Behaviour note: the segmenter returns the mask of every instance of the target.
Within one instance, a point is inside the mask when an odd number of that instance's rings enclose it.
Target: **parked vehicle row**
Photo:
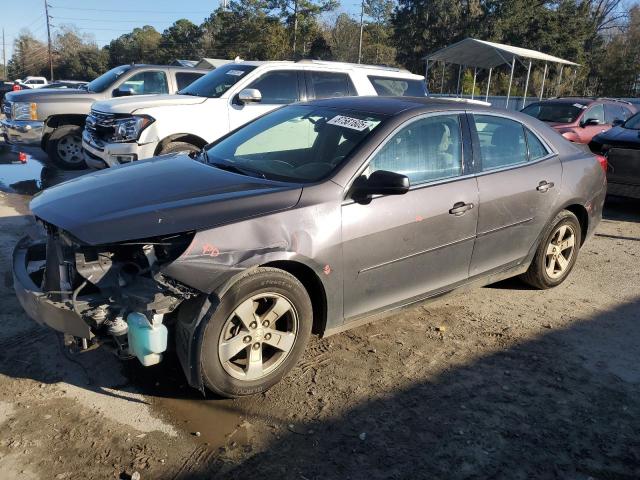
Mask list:
[[[190,386],[231,397],[261,393],[280,380],[298,361],[312,332],[325,336],[353,327],[396,308],[518,275],[536,288],[552,288],[565,280],[575,264],[579,250],[599,223],[606,190],[605,172],[595,156],[562,138],[552,129],[532,117],[471,103],[411,97],[350,97],[298,102],[254,119],[189,155],[174,153],[97,172],[45,190],[33,199],[30,208],[46,232],[42,236],[26,237],[16,247],[13,258],[14,286],[22,306],[33,319],[85,342],[108,344],[123,357],[136,356],[143,365],[158,364],[167,348],[175,348]],[[277,74],[295,63],[272,69],[279,81],[261,82],[257,64],[254,69],[205,77],[192,85],[199,92],[215,78],[219,97],[157,96],[158,106],[145,112],[154,118],[141,132],[170,118],[161,113],[224,100],[229,107],[200,121],[230,126],[231,111],[255,104],[233,104],[234,98],[266,96],[269,84],[287,85]],[[316,96],[311,68],[294,71],[297,91]],[[388,78],[384,84],[393,85],[397,76],[353,68],[359,75]],[[133,122],[117,128],[123,138],[139,127]]]
[[[48,89],[26,90],[5,94],[4,111],[6,118],[0,121],[0,125],[8,142],[19,145],[40,146],[58,166],[69,169],[83,168],[85,164],[82,149],[82,132],[92,103],[109,98],[133,95],[142,95],[175,93],[210,71],[185,67],[180,67],[145,65],[124,65],[110,70],[91,82],[76,89]]]

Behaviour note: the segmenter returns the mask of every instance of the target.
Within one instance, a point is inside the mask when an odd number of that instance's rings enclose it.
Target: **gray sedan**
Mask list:
[[[166,348],[175,348],[190,385],[226,396],[239,396],[263,392],[284,376],[299,359],[311,332],[326,336],[376,318],[391,310],[472,286],[479,286],[515,276],[540,289],[554,287],[568,278],[581,247],[600,221],[606,186],[605,173],[595,157],[571,144],[533,117],[470,104],[428,99],[364,97],[325,100],[282,107],[225,136],[196,155],[174,154],[138,162],[119,169],[87,175],[44,191],[31,202],[31,210],[46,228],[46,236],[22,239],[14,253],[15,292],[30,317],[76,338],[79,345],[108,342],[121,357],[136,357],[145,365],[157,364]]]

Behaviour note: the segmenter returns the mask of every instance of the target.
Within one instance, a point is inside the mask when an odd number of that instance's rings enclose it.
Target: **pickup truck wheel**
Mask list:
[[[158,155],[160,155],[183,152],[199,152],[201,149],[192,144],[185,142],[170,142],[162,147]]]
[[[75,125],[64,125],[55,129],[50,135],[46,145],[46,151],[49,157],[55,164],[64,169],[73,170],[87,168],[82,150],[82,127]]]
[[[236,397],[260,393],[265,391],[283,378],[301,357],[311,332],[312,320],[312,308],[310,299],[303,285],[289,273],[273,268],[259,268],[249,272],[235,283],[222,297],[219,306],[213,315],[206,319],[200,356],[203,381],[210,390],[225,397]]]
[[[580,224],[577,218],[572,212],[564,210],[557,215],[552,222],[538,248],[529,269],[520,277],[528,284],[539,289],[547,289],[557,286],[565,280],[574,266],[577,258],[582,236]]]

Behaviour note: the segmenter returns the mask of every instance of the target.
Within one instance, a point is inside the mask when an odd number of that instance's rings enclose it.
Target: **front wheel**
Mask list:
[[[51,134],[46,145],[46,151],[50,159],[61,168],[73,170],[87,168],[82,150],[82,127],[75,125],[64,125],[55,129]]]
[[[158,153],[158,155],[162,155],[174,153],[179,153],[186,152],[184,153],[198,152],[201,150],[194,145],[186,142],[170,142],[162,147]]]
[[[551,228],[547,230],[547,235],[540,244],[532,262],[529,268],[522,277],[525,282],[539,289],[547,289],[557,286],[565,280],[571,271],[575,264],[581,243],[582,235],[580,224],[576,216],[571,212],[566,210],[559,213],[551,223]]]
[[[303,285],[289,273],[274,268],[259,268],[248,273],[240,279],[223,295],[219,306],[211,317],[206,319],[200,362],[205,385],[217,394],[227,397],[245,396],[264,392],[284,377],[301,357],[311,332],[312,320],[312,308],[310,299]]]

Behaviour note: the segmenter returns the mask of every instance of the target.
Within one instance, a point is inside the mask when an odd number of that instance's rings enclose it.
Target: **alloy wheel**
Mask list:
[[[292,303],[285,296],[275,293],[262,293],[250,297],[239,304],[224,323],[218,343],[218,352],[220,361],[225,371],[231,376],[240,380],[251,381],[260,379],[275,371],[285,360],[293,348],[298,333],[299,317]]]
[[[59,158],[64,161],[73,164],[80,163],[84,161],[82,150],[82,141],[80,137],[76,135],[67,135],[57,140],[56,152]]]
[[[575,250],[575,245],[576,237],[574,229],[571,225],[564,224],[559,226],[552,235],[546,250],[545,263],[545,270],[547,275],[552,279],[556,279],[564,275],[571,263]]]

